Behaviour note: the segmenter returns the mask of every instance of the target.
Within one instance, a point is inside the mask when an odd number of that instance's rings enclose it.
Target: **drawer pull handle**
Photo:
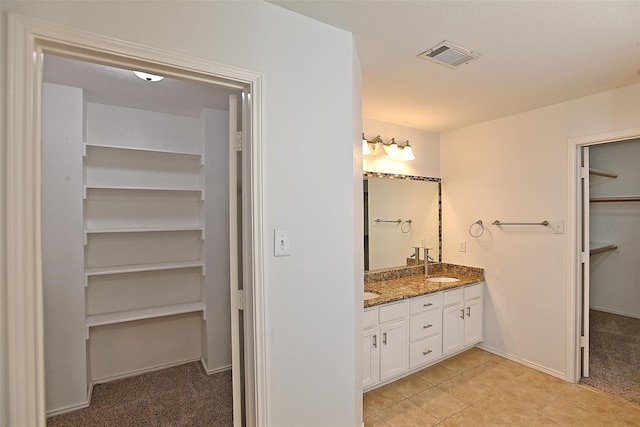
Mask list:
[[[427,303],[422,305],[425,307],[429,307],[433,305],[433,303]]]
[[[459,310],[461,311],[461,319],[464,319],[464,309]]]
[[[470,314],[470,307],[471,309],[470,305],[468,308],[467,306],[467,315],[468,317],[472,316]]]
[[[428,351],[423,351],[423,355],[427,355],[433,352],[431,351],[433,350],[426,350]]]
[[[427,329],[433,326],[432,324],[426,324],[428,325],[424,325],[423,328],[423,329]]]
[[[387,345],[387,334],[385,331],[383,334],[383,344],[386,345]]]
[[[377,348],[377,335],[373,335],[373,347],[376,348]]]

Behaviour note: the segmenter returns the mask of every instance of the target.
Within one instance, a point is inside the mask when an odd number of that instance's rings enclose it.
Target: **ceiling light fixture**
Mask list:
[[[156,82],[160,81],[164,79],[164,76],[156,75],[140,71],[133,71],[136,77],[149,82]]]
[[[363,155],[370,155],[377,156],[375,155],[385,154],[387,158],[399,160],[414,160],[415,156],[408,140],[400,144],[396,143],[395,138],[392,139],[385,143],[379,135],[372,140],[368,140],[365,138],[363,132]]]

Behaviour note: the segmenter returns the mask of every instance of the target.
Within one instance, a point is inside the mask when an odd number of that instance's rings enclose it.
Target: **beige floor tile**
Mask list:
[[[562,399],[569,401],[592,413],[597,414],[610,415],[620,412],[626,403],[624,403],[608,395],[591,388],[584,387],[579,385],[574,385],[573,387],[567,388],[561,396]]]
[[[473,378],[468,378],[461,375],[458,375],[435,386],[468,404],[472,404],[491,394],[492,390],[489,386]]]
[[[556,422],[562,426],[596,427],[609,426],[615,426],[614,422],[616,414],[604,414],[598,411],[591,410],[587,410],[573,402],[560,398],[554,400],[543,409],[540,414]]]
[[[483,364],[462,373],[461,375],[467,378],[472,379],[480,383],[489,388],[493,389],[502,388],[514,380],[512,373],[504,369],[497,367],[488,367]]]
[[[440,362],[440,366],[441,365],[457,373],[461,373],[478,365],[479,363],[477,353],[471,353],[468,351],[464,352]]]
[[[446,380],[455,375],[456,373],[445,367],[439,364],[437,364],[421,370],[413,374],[416,375],[428,382],[432,384],[437,384]]]
[[[558,423],[544,416],[537,412],[525,425],[525,427],[550,427],[561,426]]]
[[[505,370],[510,373],[513,377],[517,377],[523,375],[529,374],[533,372],[537,372],[536,370],[523,365],[504,358],[501,358],[496,361],[496,366]]]
[[[384,421],[384,420],[377,415],[371,415],[369,416],[364,418],[364,427],[389,427],[389,424]]]
[[[514,378],[518,381],[524,382],[544,391],[556,395],[562,394],[562,391],[573,386],[572,384],[547,374],[534,370],[530,370]]]
[[[538,414],[537,410],[526,406],[517,402],[502,399],[491,396],[478,401],[473,407],[479,411],[484,412],[501,425],[520,426],[524,425],[529,422],[532,418]]]
[[[441,421],[460,411],[468,406],[466,403],[436,387],[435,386],[408,399],[427,412]]]
[[[488,413],[480,411],[473,406],[470,406],[447,419],[440,425],[450,427],[496,427],[500,423],[493,419]]]
[[[431,387],[432,387],[432,383],[429,382],[417,375],[414,374],[396,381],[390,384],[393,389],[405,397],[409,397],[421,392]]]
[[[531,410],[538,411],[542,409],[549,403],[556,398],[556,396],[543,390],[537,388],[527,383],[515,381],[512,381],[503,387],[494,389],[492,396],[500,399],[517,403]]]
[[[437,418],[426,412],[421,408],[409,400],[404,400],[379,412],[378,416],[387,423],[390,427],[429,427],[434,426],[440,422]]]
[[[405,398],[389,385],[380,387],[364,394],[363,398],[364,416],[365,418],[376,413],[381,410],[404,399]]]
[[[640,427],[640,408],[628,404],[615,416],[616,425],[622,426],[635,427]]]

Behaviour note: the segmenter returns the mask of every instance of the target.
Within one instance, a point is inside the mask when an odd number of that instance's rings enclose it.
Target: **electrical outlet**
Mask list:
[[[550,221],[550,226],[552,227],[554,234],[563,234],[564,232],[564,220],[558,220],[554,221]]]

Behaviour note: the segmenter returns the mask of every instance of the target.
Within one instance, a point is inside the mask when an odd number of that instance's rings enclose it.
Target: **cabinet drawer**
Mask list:
[[[411,369],[439,358],[442,352],[442,344],[441,335],[439,334],[432,337],[410,344],[409,355],[409,368]]]
[[[443,298],[442,292],[438,292],[436,293],[410,299],[410,313],[411,315],[439,308],[442,306]]]
[[[378,307],[373,308],[365,310],[363,316],[363,330],[376,326],[378,323]]]
[[[463,298],[463,289],[461,288],[456,288],[456,289],[445,291],[443,296],[444,300],[443,304],[446,306],[460,302],[462,302]]]
[[[429,336],[441,332],[442,320],[442,310],[435,310],[414,316],[410,318],[410,341],[418,340]]]
[[[468,286],[464,288],[464,299],[467,300],[478,298],[482,297],[482,283],[479,283],[474,285]]]
[[[379,307],[379,321],[381,324],[397,320],[401,320],[406,318],[407,314],[407,305],[405,300],[401,302],[387,305]]]

